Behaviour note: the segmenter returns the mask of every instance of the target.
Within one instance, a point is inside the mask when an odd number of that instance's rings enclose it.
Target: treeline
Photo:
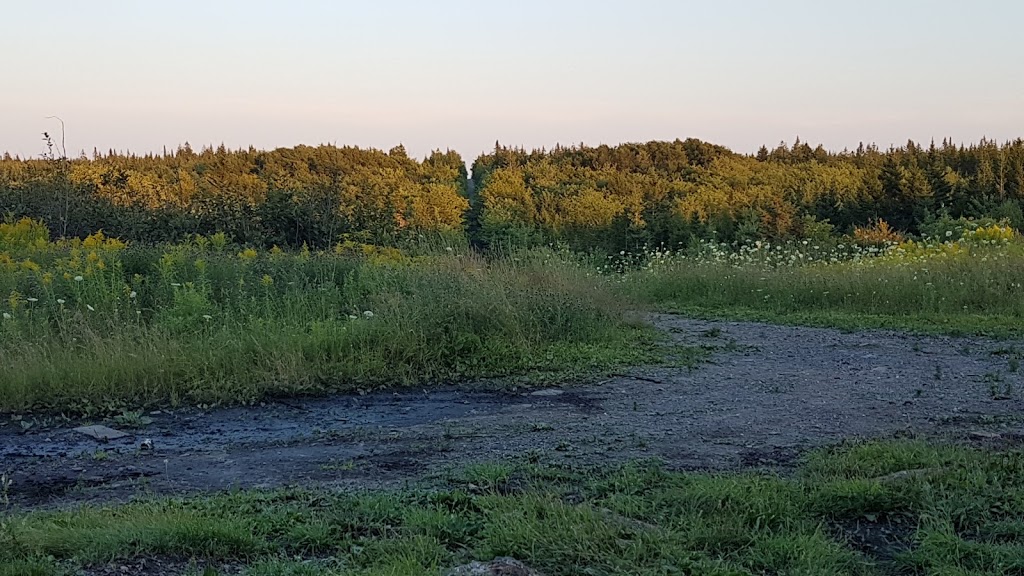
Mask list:
[[[206,148],[196,154],[187,144],[172,152],[142,156],[94,152],[92,158],[21,160],[6,155],[0,162],[0,215],[38,217],[48,224],[55,236],[84,236],[101,229],[110,236],[139,241],[179,240],[190,235],[223,231],[237,241],[264,245],[323,246],[345,239],[388,245],[426,232],[461,232],[468,203],[466,192],[467,175],[464,160],[455,152],[435,152],[422,161],[410,159],[401,145],[385,153],[379,150],[329,146],[284,148],[268,151]]]
[[[482,246],[564,243],[576,249],[614,251],[711,239],[725,242],[841,235],[883,220],[893,229],[916,234],[939,218],[1002,218],[1018,229],[1024,228],[1024,139],[1002,144],[986,140],[970,146],[908,144],[884,151],[872,145],[836,153],[800,142],[744,155],[695,139],[614,146],[579,146],[530,151],[499,146],[475,160],[470,184],[463,160],[456,152],[435,152],[421,161],[409,158],[402,146],[383,151],[331,146],[283,148],[271,151],[181,148],[158,155],[93,154],[93,158],[22,160],[6,156],[0,160],[0,213],[44,219],[56,236],[83,236],[98,230],[127,240],[158,241],[223,231],[238,241],[265,245],[326,246],[344,239],[389,245],[432,233],[465,233]]]
[[[477,194],[469,224],[483,243],[564,242],[572,246],[613,250],[662,245],[677,246],[697,238],[729,242],[761,238],[780,239],[846,234],[884,219],[892,228],[914,234],[939,217],[1008,219],[1015,228],[1024,228],[1024,139],[1002,145],[986,140],[968,147],[945,143],[923,147],[913,143],[885,151],[869,145],[836,154],[804,143],[781,144],[773,150],[764,147],[754,156],[736,154],[725,148],[691,139],[683,141],[591,147],[583,146],[529,151],[499,146],[473,163],[473,177]]]

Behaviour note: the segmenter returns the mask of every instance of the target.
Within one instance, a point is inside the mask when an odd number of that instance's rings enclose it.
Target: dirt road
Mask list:
[[[137,494],[186,493],[235,487],[316,486],[394,486],[470,463],[526,456],[537,461],[597,465],[639,458],[657,458],[676,469],[733,469],[755,466],[786,466],[807,449],[851,438],[924,434],[1000,444],[1024,442],[1024,380],[1012,360],[1024,350],[1024,343],[963,338],[930,337],[879,331],[844,333],[835,330],[750,323],[700,321],[657,314],[650,319],[677,343],[714,348],[709,361],[693,370],[665,366],[633,369],[609,380],[583,387],[495,393],[450,389],[292,400],[247,408],[166,411],[150,415],[153,421],[121,439],[104,444],[70,430],[80,422],[24,430],[14,420],[0,425],[0,469],[12,481],[7,492],[14,507],[27,508],[87,501],[122,500]],[[151,439],[154,450],[140,450],[143,439]]]

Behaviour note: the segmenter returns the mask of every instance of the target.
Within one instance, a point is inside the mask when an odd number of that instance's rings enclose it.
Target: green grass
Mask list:
[[[51,245],[16,256],[5,275],[0,265],[0,293],[9,292],[8,317],[0,321],[0,411],[54,410],[84,413],[111,412],[160,405],[254,402],[267,396],[350,391],[392,386],[424,385],[524,374],[536,380],[590,376],[613,367],[657,360],[655,331],[627,318],[625,302],[571,259],[539,251],[491,261],[472,254],[446,253],[412,257],[390,250],[366,249],[359,253],[245,253],[199,245],[89,249]],[[26,272],[17,259],[31,259],[40,269]]]
[[[886,328],[949,334],[972,334],[1011,337],[1024,336],[1024,245],[1014,243],[995,246],[973,246],[953,255],[936,249],[916,255],[871,256],[857,261],[842,260],[833,262],[823,259],[807,264],[787,264],[786,255],[796,250],[780,251],[774,261],[749,258],[668,258],[640,271],[628,273],[622,284],[623,292],[651,308],[697,316],[838,327],[843,329]]]
[[[909,442],[886,442],[851,445],[812,453],[791,478],[766,473],[710,474],[668,472],[652,464],[636,463],[611,471],[584,471],[506,463],[475,466],[445,478],[443,488],[371,493],[348,493],[295,490],[228,493],[214,496],[141,502],[126,505],[8,515],[0,529],[0,574],[62,575],[83,567],[117,566],[141,558],[169,558],[213,570],[240,565],[250,575],[377,574],[429,574],[474,559],[511,555],[550,575],[635,574],[819,574],[823,575],[944,574],[987,576],[1022,573],[1024,563],[1024,454]]]

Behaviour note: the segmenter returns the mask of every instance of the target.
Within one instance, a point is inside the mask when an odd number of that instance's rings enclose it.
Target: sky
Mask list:
[[[0,150],[30,158],[44,151],[40,133],[61,131],[53,115],[64,119],[68,152],[116,149],[142,153],[180,145],[272,148],[327,143],[387,149],[400,143],[417,158],[435,149],[455,149],[469,161],[496,143],[530,148],[579,143],[591,145],[695,137],[745,152],[796,138],[839,151],[865,141],[882,147],[949,137],[957,142],[1024,137],[1024,2],[1013,0],[862,0],[858,2],[825,0],[615,0],[462,0],[299,0],[51,1],[0,0]]]

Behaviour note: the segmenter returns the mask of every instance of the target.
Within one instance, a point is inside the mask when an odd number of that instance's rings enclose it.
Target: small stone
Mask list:
[[[115,440],[129,436],[128,434],[102,425],[94,425],[90,426],[85,426],[74,428],[74,431],[98,440],[103,441]]]

